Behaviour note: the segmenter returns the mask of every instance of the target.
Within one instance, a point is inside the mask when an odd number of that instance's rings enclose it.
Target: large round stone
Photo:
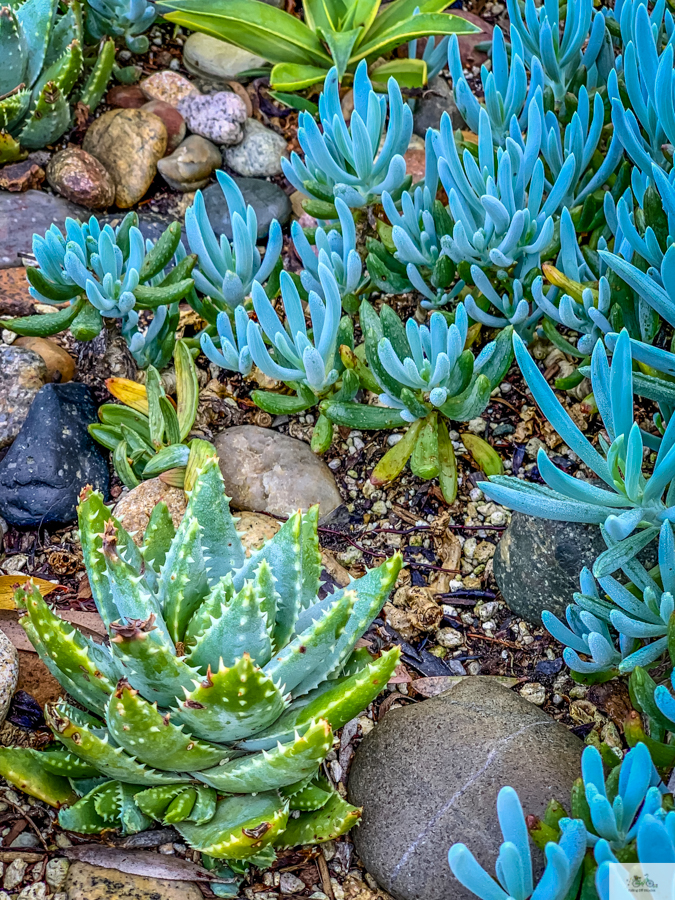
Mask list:
[[[362,861],[381,886],[397,900],[476,900],[452,877],[447,860],[449,846],[462,841],[489,872],[494,872],[494,863],[502,839],[496,816],[496,797],[503,786],[510,785],[518,792],[526,814],[542,815],[552,796],[568,806],[571,787],[580,772],[580,757],[584,744],[564,727],[530,703],[488,677],[465,676],[454,688],[429,701],[388,712],[357,750],[349,779],[349,801],[364,808],[361,826],[354,831],[354,841]]]
[[[546,609],[558,616],[564,616],[566,608],[573,600],[573,593],[579,590],[579,574],[585,566],[591,568],[596,559],[607,548],[597,526],[540,519],[515,512],[498,545],[493,562],[496,581],[509,608],[515,613],[535,625],[541,625],[541,612]]]
[[[287,144],[283,137],[254,118],[248,118],[244,126],[244,135],[242,141],[235,146],[223,148],[223,158],[227,166],[238,174],[247,177],[262,177],[279,175],[282,171],[281,158],[288,155]]]
[[[183,62],[186,68],[191,74],[209,79],[227,81],[231,79],[236,79],[239,73],[266,65],[264,58],[252,54],[225,41],[206,34],[196,32],[189,35],[183,48]]]
[[[71,201],[92,209],[106,208],[112,205],[115,199],[115,185],[111,176],[99,160],[79,147],[70,147],[56,153],[49,162],[46,172],[48,182],[53,189]]]
[[[164,156],[167,144],[167,132],[164,124],[158,116],[141,109],[114,109],[106,112],[93,122],[84,137],[83,149],[98,159],[112,176],[116,190],[115,199],[117,206],[123,209],[130,208],[144,196],[155,176],[157,169],[157,161]]]
[[[227,494],[232,498],[232,506],[237,509],[266,512],[284,516],[319,503],[321,516],[326,516],[342,502],[330,468],[304,442],[272,430],[248,425],[228,428],[216,437],[215,442]]]
[[[27,416],[35,396],[48,380],[48,369],[42,357],[32,349],[19,346],[0,344],[0,448],[10,445],[18,434]]]
[[[267,236],[272,219],[277,219],[282,226],[289,220],[292,208],[290,199],[278,185],[258,178],[243,178],[235,177],[234,180],[242,192],[245,202],[251,205],[257,215],[258,231],[258,239]],[[229,210],[222,190],[219,184],[213,184],[204,190],[204,198],[207,214],[217,236],[224,233],[231,241],[232,230]]]

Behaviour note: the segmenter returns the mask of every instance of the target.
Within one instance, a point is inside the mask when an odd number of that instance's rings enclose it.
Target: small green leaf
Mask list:
[[[370,478],[371,483],[379,486],[391,482],[398,476],[405,466],[412,453],[424,424],[424,420],[418,420],[411,424],[401,440],[388,450],[375,467]]]
[[[461,440],[482,472],[487,476],[502,475],[504,471],[502,460],[497,453],[485,440],[474,434],[465,432],[460,434]]]

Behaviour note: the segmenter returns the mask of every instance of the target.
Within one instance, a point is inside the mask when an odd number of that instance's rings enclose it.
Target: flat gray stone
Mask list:
[[[54,222],[62,231],[66,217],[87,221],[91,214],[90,210],[75,204],[62,197],[43,191],[30,190],[22,193],[13,193],[0,191],[0,269],[21,266],[22,262],[19,255],[30,255],[32,251],[33,233],[43,235]]]
[[[434,699],[388,712],[357,750],[349,777],[349,801],[364,808],[362,823],[353,833],[356,848],[366,867],[382,887],[397,900],[476,900],[452,876],[446,858],[452,843],[464,842],[490,874],[502,839],[496,815],[496,798],[502,786],[511,785],[519,794],[525,814],[542,815],[551,797],[568,804],[572,785],[579,774],[583,742],[536,707],[488,677],[464,677],[455,687]],[[541,869],[541,855],[533,847],[533,858]]]
[[[276,218],[282,226],[289,221],[292,209],[291,201],[281,188],[271,182],[256,178],[245,178],[233,177],[242,192],[245,202],[251,205],[256,213],[258,224],[258,238],[265,237],[268,233],[271,221]],[[204,190],[204,198],[207,214],[217,236],[224,233],[231,241],[232,233],[229,211],[220,184],[212,184]]]
[[[215,442],[226,491],[236,509],[264,512],[285,516],[318,503],[321,517],[327,515],[342,502],[332,473],[325,463],[312,452],[308,444],[270,429],[246,425],[226,429],[216,437]]]

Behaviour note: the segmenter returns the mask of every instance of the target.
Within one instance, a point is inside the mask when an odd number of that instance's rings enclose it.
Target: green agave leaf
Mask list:
[[[30,749],[0,747],[0,775],[8,782],[22,791],[56,808],[60,807],[75,800],[75,795],[68,779],[49,770],[42,762],[42,755]]]
[[[169,804],[164,817],[164,823],[168,825],[183,821],[189,817],[194,807],[197,797],[196,789],[192,787],[188,787]]]
[[[3,65],[0,71],[0,95],[4,96],[26,81],[26,72],[29,59],[29,50],[15,11],[11,7],[5,6],[0,17],[0,44],[3,49]]]
[[[302,733],[313,720],[326,719],[334,731],[338,729],[364,709],[385,687],[398,662],[400,651],[398,647],[387,652],[360,671],[349,677],[327,682],[320,688],[295,701],[288,710],[270,727],[246,740],[242,740],[239,746],[245,750],[269,750],[279,742],[284,743],[292,739],[296,731]]]
[[[5,129],[9,129],[16,125],[29,108],[31,95],[29,89],[24,89],[15,92],[1,101],[0,102],[0,128]],[[2,19],[0,19],[0,40],[2,33]]]
[[[272,69],[270,76],[270,84],[277,91],[300,91],[324,81],[328,71],[328,63],[326,68],[313,65],[293,63],[277,63]]]
[[[124,835],[137,833],[145,829],[151,824],[150,819],[141,812],[135,803],[135,796],[141,788],[115,781],[102,787],[95,795],[93,799],[94,808],[97,814],[112,826],[121,826]]]
[[[329,49],[338,73],[338,79],[341,80],[346,71],[349,64],[353,48],[363,29],[362,26],[359,26],[345,30],[335,31],[331,28],[327,29],[320,29],[319,33],[323,38]]]
[[[96,811],[95,802],[99,794],[105,793],[114,782],[106,782],[102,785],[98,786],[71,806],[59,812],[59,824],[66,830],[84,834],[97,834],[110,827],[107,821]]]
[[[143,785],[169,783],[189,780],[189,776],[179,776],[174,773],[159,772],[140,763],[121,748],[113,746],[106,731],[102,729],[94,729],[87,725],[76,723],[72,715],[72,708],[62,700],[58,703],[45,709],[45,717],[54,734],[64,745],[67,749],[110,778],[127,783]]]
[[[246,655],[230,668],[220,665],[218,671],[212,674],[210,667],[203,681],[195,682],[195,686],[179,704],[173,715],[177,721],[184,724],[196,736],[219,742],[231,742],[248,736],[267,727],[282,714],[285,704],[281,692],[263,672],[254,666],[250,658]]]
[[[254,793],[276,789],[295,783],[299,780],[313,775],[333,745],[333,732],[325,720],[312,723],[301,738],[298,734],[292,743],[278,746],[270,752],[258,753],[232,761],[198,773],[196,777],[222,792],[235,793]]]
[[[306,785],[300,790],[289,795],[290,809],[305,812],[315,811],[324,807],[331,797],[333,792],[324,780],[320,783],[312,782]]]
[[[264,58],[273,63],[324,64],[329,67],[332,61],[323,48],[316,34],[296,17],[256,0],[214,0],[209,4],[207,13],[200,0],[168,0],[161,3],[162,13],[167,20],[227,41]]]
[[[143,559],[146,565],[145,570],[146,581],[151,571],[158,575],[165,562],[166,557],[176,532],[172,518],[164,501],[159,501],[153,509],[145,531],[144,542],[141,551]]]
[[[145,700],[124,681],[120,681],[115,692],[110,698],[106,711],[106,721],[109,731],[116,743],[142,762],[162,770],[181,772],[192,772],[215,765],[227,757],[227,750],[199,740],[172,723],[170,712],[163,715],[158,711],[157,706]]]
[[[49,36],[49,42],[42,67],[49,67],[66,53],[70,44],[76,40],[82,44],[82,15],[80,3],[76,0],[73,4],[68,6],[65,12],[57,18]]]
[[[42,72],[38,80],[34,85],[32,95],[35,102],[43,94],[48,85],[54,86],[49,90],[53,93],[57,88],[66,99],[81,74],[83,62],[81,43],[79,39],[74,39],[66,48],[62,55]]]
[[[85,83],[79,96],[79,102],[87,106],[92,113],[96,110],[105,92],[112,73],[115,57],[115,44],[113,39],[106,39],[100,49],[94,65]]]
[[[288,820],[288,804],[282,802],[276,792],[267,792],[252,796],[235,796],[219,801],[214,817],[206,825],[197,825],[186,822],[179,823],[175,826],[191,847],[218,859],[242,860],[254,856],[271,843],[282,833]]]
[[[289,818],[286,828],[274,842],[274,846],[278,849],[285,849],[306,844],[315,844],[335,839],[350,830],[359,820],[362,814],[360,809],[349,804],[341,798],[337,792],[333,792],[325,805],[315,811],[302,813],[296,818]]]
[[[29,751],[36,757],[44,769],[53,774],[76,779],[94,777],[99,774],[96,769],[90,766],[74,755],[64,750],[51,748],[44,751],[33,750]]]
[[[373,58],[382,55],[411,40],[431,35],[435,36],[470,33],[478,30],[464,19],[458,16],[422,12],[381,31],[376,35],[370,33],[363,40],[351,61],[352,65],[364,58]]]
[[[369,74],[372,82],[387,84],[390,77],[394,77],[401,87],[417,88],[422,87],[427,83],[427,62],[422,59],[394,59],[372,68]]]

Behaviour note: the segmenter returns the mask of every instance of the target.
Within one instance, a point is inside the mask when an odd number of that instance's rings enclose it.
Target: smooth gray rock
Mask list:
[[[265,59],[212,36],[197,32],[188,35],[183,48],[183,64],[190,73],[196,76],[213,80],[225,81],[238,78],[239,73],[267,65]]]
[[[464,120],[456,106],[451,88],[445,78],[441,75],[437,75],[428,85],[422,98],[417,100],[414,111],[414,123],[413,130],[415,134],[423,138],[429,128],[438,129],[442,115],[446,110],[450,116],[453,129],[466,128]]]
[[[87,426],[98,420],[95,402],[89,388],[81,383],[47,384],[37,394],[19,434],[0,464],[0,513],[11,525],[32,526],[56,522],[67,523],[75,520],[79,492],[88,484],[107,498],[109,485],[108,463],[100,447],[88,433]]]
[[[158,162],[158,170],[169,186],[182,192],[195,191],[206,186],[213,171],[221,166],[222,162],[220,151],[213,143],[198,135],[189,135],[172,153]]]
[[[44,360],[35,352],[27,348],[10,345],[0,344],[0,448],[8,446],[16,437],[28,413],[36,394],[48,380],[48,371]]]
[[[55,223],[63,232],[65,219],[69,217],[87,221],[91,215],[90,211],[63,198],[44,191],[31,190],[20,193],[0,192],[0,269],[22,266],[20,255],[31,255],[34,232],[42,235]]]
[[[245,202],[251,205],[256,213],[258,225],[258,239],[267,235],[271,222],[275,217],[282,226],[290,219],[292,208],[290,198],[274,183],[259,179],[233,177],[242,192]],[[222,190],[218,184],[213,184],[204,190],[204,199],[208,217],[217,236],[224,233],[231,240],[232,234],[229,211]]]
[[[449,691],[432,700],[388,712],[358,748],[349,777],[349,801],[364,808],[362,823],[353,833],[356,848],[367,869],[387,892],[398,900],[476,900],[452,876],[446,859],[449,846],[463,841],[491,874],[501,840],[496,813],[497,794],[507,784],[518,792],[526,814],[542,815],[552,796],[568,805],[571,787],[579,774],[583,742],[528,701],[487,677],[467,676]],[[541,854],[533,850],[535,865],[541,869]]]
[[[305,510],[317,502],[320,506],[320,515],[325,516],[338,506],[342,501],[333,476],[326,464],[312,452],[308,444],[270,429],[246,425],[229,428],[217,435],[215,442],[226,491],[236,509],[264,512],[285,516],[301,508]]]
[[[223,149],[223,160],[228,167],[241,176],[250,177],[264,177],[282,174],[281,158],[288,155],[287,144],[283,137],[253,118],[248,118],[244,126],[244,135],[241,143]]]
[[[541,625],[541,612],[546,609],[559,617],[564,617],[566,608],[572,601],[574,592],[579,590],[579,575],[584,566],[591,567],[599,555],[607,549],[598,526],[533,518],[516,512],[498,544],[493,563],[495,579],[508,606],[515,613],[535,625]]]

